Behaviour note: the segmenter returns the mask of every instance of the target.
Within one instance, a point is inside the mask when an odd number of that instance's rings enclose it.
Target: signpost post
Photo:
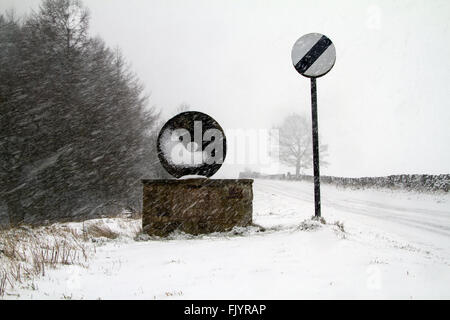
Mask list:
[[[294,45],[291,54],[293,64],[298,73],[311,79],[311,103],[312,125],[313,155],[314,187],[315,211],[315,217],[319,218],[321,214],[320,185],[319,154],[318,122],[317,109],[317,97],[316,78],[320,77],[329,72],[334,65],[336,57],[336,53],[335,48],[330,39],[323,35],[318,33],[310,33],[299,38]]]

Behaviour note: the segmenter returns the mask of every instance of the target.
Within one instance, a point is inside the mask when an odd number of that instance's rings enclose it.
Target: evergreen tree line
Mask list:
[[[119,51],[108,48],[101,39],[92,37],[88,34],[89,12],[78,0],[44,0],[38,11],[20,19],[11,14],[0,14],[0,213],[12,226],[23,223],[40,224],[49,221],[83,218],[118,213],[125,208],[139,210],[141,199],[141,177],[153,177],[162,174],[155,150],[155,131],[158,124],[158,113],[153,109],[147,107],[148,97],[144,94],[142,85],[126,64]]]

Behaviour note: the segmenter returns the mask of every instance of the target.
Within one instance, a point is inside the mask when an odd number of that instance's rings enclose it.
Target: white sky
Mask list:
[[[301,112],[310,117],[310,80],[302,77],[293,69],[290,56],[292,45],[303,33],[318,32],[327,35],[335,44],[337,55],[335,67],[327,75],[317,80],[318,88],[319,129],[321,141],[329,145],[329,167],[320,169],[322,174],[342,176],[371,176],[404,173],[427,173],[434,174],[450,172],[450,112],[449,104],[450,62],[450,1],[418,1],[258,1],[254,0],[242,1],[189,1],[85,0],[84,4],[91,10],[91,34],[100,36],[111,46],[119,46],[151,95],[151,104],[161,108],[166,117],[173,115],[177,106],[183,101],[211,115],[225,128],[269,128],[291,112]],[[0,0],[0,11],[13,7],[21,14],[37,7],[38,0]]]

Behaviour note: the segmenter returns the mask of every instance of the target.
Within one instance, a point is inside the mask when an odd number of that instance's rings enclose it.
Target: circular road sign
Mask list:
[[[291,56],[293,64],[296,70],[302,75],[309,78],[315,78],[320,77],[329,72],[334,65],[336,57],[336,52],[333,42],[327,37],[319,33],[309,33],[299,38],[295,43],[292,49]]]

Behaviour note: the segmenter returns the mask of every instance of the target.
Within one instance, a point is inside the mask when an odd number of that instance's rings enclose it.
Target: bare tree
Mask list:
[[[286,117],[280,126],[276,126],[273,128],[278,130],[279,140],[279,160],[286,165],[295,167],[296,171],[295,172],[297,178],[303,171],[312,167],[312,137],[311,124],[305,116],[294,113]],[[325,165],[329,164],[323,159],[328,155],[327,152],[328,146],[321,143],[319,148],[320,154],[320,164]]]

